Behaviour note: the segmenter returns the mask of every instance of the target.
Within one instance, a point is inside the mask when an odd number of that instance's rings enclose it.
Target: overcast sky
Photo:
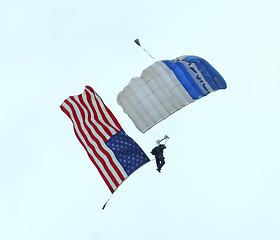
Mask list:
[[[279,142],[280,128],[279,91],[280,87],[279,64],[280,47],[279,14],[280,5],[278,0],[256,1],[237,0],[233,1],[215,0],[192,1],[186,0],[161,1],[157,0],[127,1],[65,0],[10,0],[0,2],[0,105],[1,109],[0,130],[0,240],[106,240],[154,239],[229,240],[280,240],[280,162]],[[157,60],[172,59],[182,55],[195,55],[205,58],[222,74],[228,84],[228,88],[209,95],[182,109],[157,127],[144,134],[139,132],[116,101],[117,94],[134,77],[138,77],[144,69],[155,61],[132,41],[139,37],[142,44]],[[170,135],[165,153],[166,163],[160,175],[156,170],[155,161],[151,161],[128,178],[115,193],[104,211],[100,210],[111,194],[109,190],[74,134],[72,123],[59,107],[68,96],[82,93],[86,85],[92,86],[116,116],[124,129],[143,149],[152,160],[151,152],[156,140],[166,134]]]

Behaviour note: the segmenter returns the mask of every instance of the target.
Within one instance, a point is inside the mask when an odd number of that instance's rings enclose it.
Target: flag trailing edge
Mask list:
[[[149,161],[148,157],[135,141],[125,133],[118,121],[108,107],[104,103],[100,96],[89,86],[86,86],[83,93],[75,96],[71,96],[64,101],[60,107],[65,114],[70,118],[73,124],[74,131],[78,139],[86,151],[90,159],[96,167],[101,176],[112,193],[117,189],[124,180],[136,170]]]

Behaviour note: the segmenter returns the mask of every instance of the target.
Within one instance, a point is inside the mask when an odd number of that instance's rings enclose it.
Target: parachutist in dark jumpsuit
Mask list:
[[[157,171],[160,172],[162,167],[165,163],[164,159],[166,159],[163,156],[163,150],[167,147],[163,144],[160,144],[154,148],[151,152],[154,156],[155,155],[157,167]]]

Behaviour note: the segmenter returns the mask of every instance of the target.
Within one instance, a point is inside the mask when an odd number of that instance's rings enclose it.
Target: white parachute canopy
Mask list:
[[[192,56],[184,56],[171,60],[157,61],[143,71],[140,77],[133,78],[125,88],[118,94],[117,101],[122,107],[124,112],[131,118],[138,130],[144,133],[158,123],[183,107],[202,97],[207,95],[211,92],[226,88],[226,83],[222,77],[210,64],[200,57]]]

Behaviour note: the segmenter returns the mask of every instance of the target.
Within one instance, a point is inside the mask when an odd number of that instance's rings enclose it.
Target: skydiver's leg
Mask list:
[[[159,168],[158,166],[159,170],[161,170],[161,169],[165,163],[164,158],[161,158],[159,162]]]
[[[162,169],[163,165],[165,165],[164,157],[161,162],[161,167]]]
[[[159,161],[162,161],[158,158],[156,158],[157,170],[159,173],[161,169],[161,162]]]

